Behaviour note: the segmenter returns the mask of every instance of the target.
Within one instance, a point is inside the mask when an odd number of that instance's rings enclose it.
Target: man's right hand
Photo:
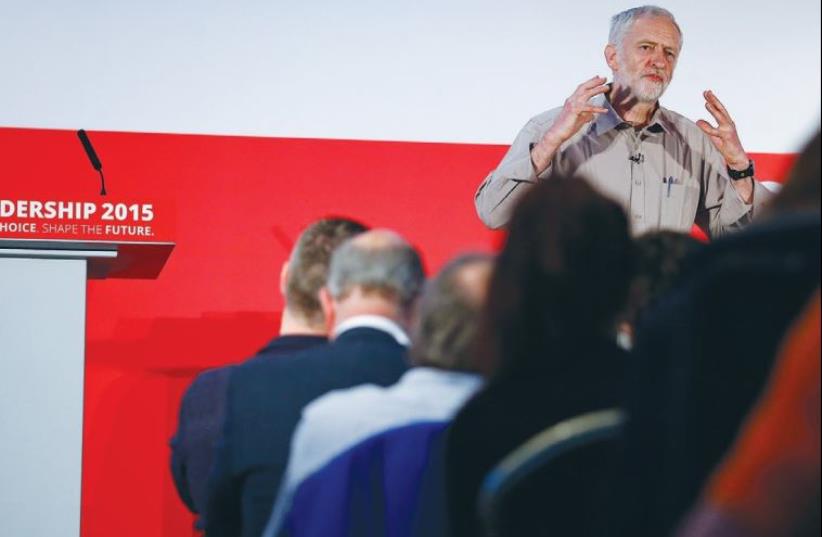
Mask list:
[[[597,95],[605,93],[609,90],[604,77],[596,76],[578,86],[574,93],[565,102],[563,108],[552,125],[531,151],[531,157],[536,173],[539,174],[547,168],[556,152],[563,143],[572,137],[598,114],[607,113],[608,109],[591,105],[590,99]]]

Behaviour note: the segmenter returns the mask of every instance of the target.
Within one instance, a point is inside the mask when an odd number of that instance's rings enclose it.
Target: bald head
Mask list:
[[[415,365],[453,370],[474,371],[479,370],[475,365],[477,353],[473,351],[478,325],[493,267],[493,257],[482,254],[474,254],[460,257],[445,266],[438,275],[427,283],[421,297],[412,337],[411,359]]]
[[[361,249],[368,250],[375,250],[399,247],[405,247],[409,246],[406,240],[400,234],[388,229],[376,229],[361,234],[351,240],[350,243]]]
[[[395,303],[401,310],[406,311],[412,306],[423,284],[424,274],[420,257],[416,250],[403,238],[395,232],[384,229],[376,229],[358,235],[342,244],[333,254],[330,267],[327,288],[332,298],[337,301],[342,300],[355,290],[365,295],[375,295]]]
[[[454,274],[455,283],[469,304],[473,306],[480,307],[484,303],[490,277],[493,267],[493,260],[492,256],[478,255],[477,256],[467,257],[469,261]]]

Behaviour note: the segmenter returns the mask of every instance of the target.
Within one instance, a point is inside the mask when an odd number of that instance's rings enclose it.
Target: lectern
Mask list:
[[[0,432],[0,534],[20,536],[79,536],[80,521],[86,305],[87,278],[157,278],[175,244],[154,236],[113,240],[107,236],[53,239],[46,234],[3,233],[0,229]],[[50,229],[36,226],[30,229]]]

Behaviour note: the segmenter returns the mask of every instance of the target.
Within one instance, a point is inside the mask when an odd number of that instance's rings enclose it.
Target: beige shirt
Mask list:
[[[601,192],[619,202],[626,210],[635,236],[649,230],[666,229],[688,232],[695,223],[712,236],[716,237],[748,223],[759,206],[771,196],[770,192],[755,180],[753,205],[744,204],[728,178],[724,159],[706,135],[691,120],[659,106],[647,127],[638,131],[621,119],[603,95],[592,98],[592,105],[606,107],[610,112],[598,116],[562,145],[547,169],[537,176],[530,157],[531,147],[541,139],[562,109],[549,110],[531,119],[520,132],[497,168],[483,181],[475,195],[475,205],[480,218],[489,228],[500,228],[507,224],[517,201],[530,186],[556,172],[567,176],[578,175],[585,177]]]

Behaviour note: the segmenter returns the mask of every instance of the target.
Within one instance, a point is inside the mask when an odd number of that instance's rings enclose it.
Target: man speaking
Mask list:
[[[696,123],[659,105],[659,99],[670,82],[682,45],[682,33],[671,12],[655,6],[643,6],[621,12],[612,18],[605,59],[613,74],[613,82],[607,85],[604,77],[597,76],[580,84],[563,106],[540,114],[526,124],[498,166],[481,184],[475,196],[476,210],[487,227],[498,228],[506,226],[516,202],[530,186],[557,173],[587,177],[597,189],[621,203],[628,213],[634,234],[657,229],[669,229],[688,232],[694,223],[714,237],[746,224],[770,193],[754,179],[753,163],[743,149],[730,113],[710,90],[704,92],[705,106],[716,122],[716,127],[701,119]]]

